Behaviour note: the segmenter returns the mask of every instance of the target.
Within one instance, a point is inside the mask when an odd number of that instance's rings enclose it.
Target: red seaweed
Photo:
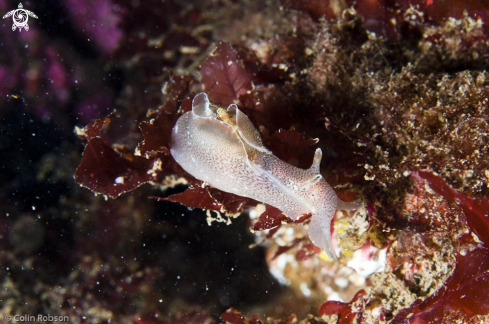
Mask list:
[[[204,187],[198,186],[196,187],[191,187],[182,193],[176,194],[165,198],[157,197],[151,197],[161,201],[168,201],[177,202],[189,207],[195,208],[199,208],[211,210],[220,211],[222,206],[217,200],[213,198],[209,192],[209,186]]]
[[[227,311],[222,314],[221,315],[221,319],[227,323],[232,324],[244,324],[245,322],[245,317],[239,312],[235,309],[230,307]]]
[[[239,214],[245,209],[256,206],[257,202],[255,200],[230,193],[224,192],[215,188],[209,187],[209,191],[212,197],[218,201],[223,205],[224,210],[232,214]]]
[[[462,253],[457,255],[456,267],[452,275],[436,293],[423,301],[419,300],[409,308],[401,310],[397,315],[392,323],[416,323],[421,324],[442,321],[453,321],[457,318],[467,320],[476,315],[485,315],[489,314],[489,276],[489,249],[485,247]],[[462,208],[470,228],[487,246],[489,242],[489,220],[488,216],[489,208],[488,199],[472,199],[454,190],[440,177],[431,172],[419,171],[419,176],[427,180],[431,188],[438,194],[443,196],[447,201],[459,204]]]
[[[489,314],[489,268],[489,250],[484,248],[471,251],[464,255],[461,254],[457,256],[457,265],[453,274],[437,292],[423,301],[417,300],[411,307],[401,310],[396,316],[392,323],[397,324],[408,323],[425,324],[439,322],[444,323],[453,322],[457,319],[470,319],[472,316]]]
[[[153,154],[159,152],[169,156],[170,150],[171,132],[172,128],[176,122],[178,116],[167,113],[163,110],[155,119],[150,122],[142,122],[139,126],[144,137],[144,141],[139,144],[137,148],[141,154],[148,158]]]
[[[356,317],[358,313],[353,310],[353,304],[356,302],[366,294],[365,290],[361,290],[356,293],[354,297],[350,303],[345,303],[337,301],[330,301],[323,303],[319,309],[318,314],[322,316],[323,315],[338,315],[338,324],[353,324]]]
[[[251,199],[243,197],[230,193],[223,192],[217,189],[208,186],[202,187],[200,181],[195,181],[195,185],[189,188],[182,193],[176,194],[165,198],[157,197],[152,197],[152,198],[163,201],[167,201],[178,202],[188,207],[205,209],[218,211],[222,212],[225,211],[232,214],[239,214],[245,209],[256,205],[258,203]]]
[[[287,219],[285,215],[281,211],[274,207],[267,204],[264,212],[260,216],[253,226],[253,230],[259,231],[269,229],[280,226],[283,221]]]
[[[133,156],[129,159],[114,150],[101,139],[97,137],[89,141],[84,151],[82,160],[75,174],[75,181],[81,185],[88,188],[93,191],[108,196],[112,198],[116,198],[124,193],[132,190],[151,180],[153,176],[147,172],[152,164],[151,161]]]
[[[467,218],[468,225],[472,231],[476,233],[479,238],[485,243],[486,247],[489,247],[489,199],[473,199],[458,192],[453,189],[440,177],[431,172],[419,171],[418,174],[429,182],[431,188],[437,193],[441,195],[450,202],[457,202],[462,208]]]
[[[115,111],[111,113],[111,114],[104,118],[100,119],[95,119],[91,121],[88,125],[83,128],[79,129],[77,129],[76,134],[82,139],[89,141],[94,138],[100,136],[101,132],[102,134],[103,127],[110,124],[112,119],[115,114]]]
[[[202,82],[211,102],[217,104],[226,106],[232,103],[238,103],[243,96],[249,96],[253,87],[250,75],[244,67],[243,62],[239,57],[236,51],[228,43],[221,42],[206,61],[201,65]]]
[[[169,80],[165,86],[169,88],[164,90],[165,93],[167,93],[167,99],[164,105],[158,109],[160,111],[164,111],[170,114],[177,114],[178,110],[182,108],[183,112],[189,111],[191,108],[191,104],[190,89],[192,82],[191,78],[188,75],[182,76],[175,75],[173,71],[169,69],[164,69],[169,75]],[[190,106],[187,104],[190,103]]]

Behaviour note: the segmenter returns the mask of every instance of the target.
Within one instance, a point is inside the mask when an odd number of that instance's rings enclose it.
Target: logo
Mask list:
[[[23,6],[20,2],[17,9],[9,12],[3,16],[3,19],[13,16],[13,21],[12,30],[14,31],[18,28],[20,33],[21,32],[23,27],[27,32],[29,29],[29,27],[27,23],[28,21],[28,17],[30,16],[37,19],[38,17],[32,12],[28,10],[23,9]]]

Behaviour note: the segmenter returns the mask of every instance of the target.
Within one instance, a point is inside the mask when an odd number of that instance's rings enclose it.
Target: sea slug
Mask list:
[[[312,214],[309,230],[309,236],[313,244],[325,250],[331,258],[336,258],[331,245],[331,236],[330,231],[331,221],[337,209],[355,209],[359,204],[342,202],[320,174],[321,148],[316,150],[310,169],[297,168],[279,159],[263,145],[260,134],[245,114],[234,104],[225,109],[212,104],[205,93],[200,93],[193,99],[192,110],[180,116],[172,131],[170,153],[183,169],[198,179],[206,182],[215,188],[266,203],[279,209],[291,219],[297,220],[302,214]]]

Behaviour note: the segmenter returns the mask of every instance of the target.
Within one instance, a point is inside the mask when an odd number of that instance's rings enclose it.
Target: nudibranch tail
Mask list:
[[[333,260],[337,259],[337,258],[332,246],[331,235],[331,220],[334,216],[335,210],[330,213],[325,215],[317,215],[312,217],[309,227],[309,237],[312,243],[316,246],[320,248],[325,251],[329,258]]]

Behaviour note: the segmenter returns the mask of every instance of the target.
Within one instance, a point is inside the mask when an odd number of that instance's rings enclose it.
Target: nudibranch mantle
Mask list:
[[[263,145],[260,134],[245,114],[241,112],[235,104],[231,104],[226,110],[209,102],[206,93],[200,93],[193,98],[192,110],[180,116],[172,131],[170,151],[173,157],[182,168],[196,178],[206,182],[211,186],[223,191],[254,199],[266,203],[279,209],[291,219],[296,220],[304,214],[312,214],[309,230],[309,236],[313,244],[325,250],[331,258],[335,258],[331,243],[330,225],[337,209],[355,209],[359,205],[346,203],[340,200],[332,189],[320,174],[321,148],[316,150],[310,169],[297,168],[279,159]]]

